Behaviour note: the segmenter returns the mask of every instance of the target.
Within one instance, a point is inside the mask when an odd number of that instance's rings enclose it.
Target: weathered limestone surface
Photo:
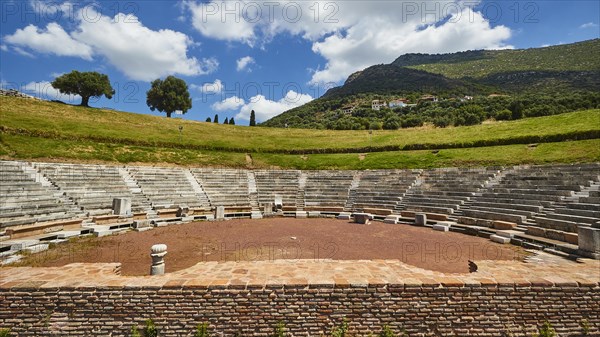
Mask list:
[[[377,331],[385,324],[396,330],[404,327],[411,337],[432,335],[434,325],[442,336],[500,336],[510,327],[518,337],[531,336],[533,325],[548,319],[561,335],[580,332],[578,324],[572,324],[586,318],[594,330],[600,328],[600,261],[588,260],[578,263],[541,253],[534,264],[515,261],[476,261],[477,272],[465,274],[446,274],[419,269],[394,260],[362,261],[319,261],[315,260],[201,263],[185,270],[158,276],[126,277],[118,275],[119,264],[73,264],[58,268],[0,268],[0,326],[11,328],[15,336],[129,336],[132,324],[142,325],[145,319],[154,318],[160,331],[160,337],[190,336],[200,322],[210,322],[215,333],[230,336],[242,328],[250,336],[270,336],[277,321],[284,321],[291,336],[318,336],[327,332],[344,317],[350,318],[352,330],[362,335]]]

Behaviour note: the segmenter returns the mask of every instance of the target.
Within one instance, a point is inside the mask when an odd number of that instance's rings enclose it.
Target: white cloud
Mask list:
[[[242,105],[239,112],[235,117],[236,120],[249,120],[250,118],[251,111],[254,110],[256,114],[256,118],[257,122],[261,122],[278,115],[288,110],[307,103],[314,99],[308,94],[301,94],[291,90],[283,98],[277,101],[270,100],[262,95],[257,95],[251,98],[248,103]]]
[[[455,14],[446,22],[440,25],[428,25],[424,28],[416,22],[411,25],[383,25],[377,20],[367,18],[358,24],[348,29],[345,35],[335,34],[313,44],[313,51],[323,56],[327,61],[325,68],[314,73],[311,82],[318,83],[337,82],[344,79],[352,72],[363,69],[371,65],[391,62],[399,56],[406,53],[445,53],[476,49],[491,49],[512,48],[504,43],[511,35],[511,31],[503,26],[491,27],[489,23],[480,13],[474,12],[469,8],[465,8],[462,12]]]
[[[222,80],[216,79],[215,81],[211,83],[210,82],[202,84],[201,86],[193,84],[190,85],[191,88],[199,91],[206,94],[217,94],[221,93],[223,89],[223,85],[221,81]]]
[[[215,103],[211,106],[214,110],[219,111],[235,110],[236,109],[240,107],[245,105],[245,101],[241,98],[236,96],[233,96],[225,99],[219,102]]]
[[[214,59],[207,59],[199,60],[194,57],[187,57],[188,48],[194,43],[189,37],[182,33],[167,29],[155,31],[144,26],[133,16],[119,13],[112,19],[103,15],[98,21],[81,20],[77,30],[73,35],[77,40],[84,41],[93,47],[96,52],[106,57],[110,63],[131,78],[137,80],[144,80],[148,81],[171,74],[178,74],[191,76],[210,73],[218,67],[218,62]],[[86,15],[92,15],[89,8]]]
[[[237,60],[237,66],[236,68],[238,72],[246,70],[249,71],[252,69],[246,68],[250,65],[255,63],[255,61],[252,57],[248,56],[244,57],[243,57]]]
[[[29,4],[34,11],[34,12],[43,16],[48,19],[52,18],[56,18],[64,13],[68,13],[72,12],[74,8],[73,4],[69,2],[65,2],[61,4],[51,1],[34,0],[30,0]]]
[[[599,25],[593,22],[590,22],[582,24],[579,28],[582,29],[595,28],[599,26]]]
[[[4,37],[4,41],[14,46],[15,50],[24,48],[28,48],[34,51],[47,54],[53,54],[59,56],[68,56],[79,57],[88,60],[92,60],[92,47],[75,39],[64,30],[59,24],[52,22],[47,25],[45,30],[41,29],[34,25],[29,25],[22,29],[17,29],[15,33]]]
[[[191,15],[193,26],[204,36],[221,40],[236,41],[253,45],[258,40],[268,42],[273,37],[282,33],[300,36],[312,42],[312,50],[324,58],[327,63],[314,73],[311,82],[318,83],[339,82],[352,73],[374,64],[389,63],[402,54],[413,52],[434,53],[443,53],[477,49],[511,48],[505,43],[511,37],[511,30],[504,26],[492,27],[482,14],[471,10],[479,1],[467,3],[460,0],[445,0],[416,2],[412,1],[346,1],[332,2],[327,0],[299,2],[291,0],[275,1],[212,0],[207,3],[198,3],[194,0],[189,0],[186,5]],[[257,7],[261,13],[256,17]]]
[[[185,34],[168,29],[153,30],[143,25],[136,16],[119,13],[113,18],[94,12],[94,8],[87,6],[85,12],[81,10],[75,14],[77,24],[70,34],[58,24],[54,22],[47,25],[46,29],[41,29],[32,24],[12,34],[4,37],[4,41],[16,52],[32,57],[30,51],[61,56],[73,56],[92,61],[93,56],[100,55],[104,57],[116,68],[132,79],[149,81],[168,75],[177,74],[191,76],[212,73],[218,68],[219,62],[214,58],[199,58],[187,56],[189,49],[195,45],[192,39]],[[45,4],[36,0],[32,0],[32,6],[41,11],[64,11],[65,4],[55,7]]]
[[[50,82],[46,81],[42,81],[38,82],[30,82],[26,84],[22,88],[22,90],[35,96],[47,100],[58,100],[65,101],[71,103],[79,102],[82,98],[78,95],[69,95],[63,94],[53,87]]]
[[[192,13],[192,19],[191,17],[193,27],[204,36],[227,41],[238,41],[253,45],[255,39],[254,30],[254,23],[243,18],[244,1],[213,1],[205,3],[192,1],[184,2],[184,6]]]

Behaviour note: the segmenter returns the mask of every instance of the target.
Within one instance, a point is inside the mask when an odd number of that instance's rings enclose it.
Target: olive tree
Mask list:
[[[188,110],[192,108],[192,103],[186,82],[183,80],[169,75],[165,80],[157,79],[151,83],[151,88],[147,93],[147,104],[150,108],[153,111],[157,110],[161,112],[165,112],[169,119],[174,111],[180,111],[185,114]]]
[[[57,78],[50,84],[56,89],[63,94],[74,95],[78,95],[82,97],[81,106],[89,107],[89,99],[92,97],[99,97],[103,95],[110,100],[115,93],[115,91],[111,85],[107,75],[96,72],[80,72],[75,70],[67,74],[62,75]]]

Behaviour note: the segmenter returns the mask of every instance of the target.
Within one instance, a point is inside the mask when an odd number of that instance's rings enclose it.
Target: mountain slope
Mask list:
[[[600,38],[576,43],[539,48],[515,50],[470,51],[457,53],[432,55],[424,54],[407,54],[399,57],[391,64],[400,67],[407,67],[445,76],[451,78],[481,78],[499,73],[511,73],[525,71],[543,71],[550,72],[579,71],[600,71],[600,58],[596,57],[600,54]]]
[[[529,113],[525,117],[553,114],[596,106],[600,83],[600,38],[571,44],[521,50],[470,51],[447,54],[407,54],[386,65],[376,65],[350,75],[343,86],[331,89],[320,98],[299,107],[287,111],[263,123],[263,126],[315,128],[381,128],[395,113],[398,118],[406,117],[406,113],[413,113],[426,122],[434,122],[434,118],[440,119],[439,110],[435,116],[422,113],[420,104],[414,110],[392,111],[385,109],[377,111],[370,110],[371,100],[376,99],[387,101],[400,98],[408,98],[410,103],[417,104],[421,95],[436,95],[446,101],[460,101],[464,95],[477,97],[472,101],[480,106],[488,113],[480,118],[495,118],[500,111],[508,109],[514,101],[528,102]],[[497,93],[509,95],[499,106],[495,100],[486,100],[487,95]],[[352,116],[341,114],[342,108],[354,108]],[[458,105],[440,104],[443,109],[460,107]],[[569,101],[588,100],[588,106]],[[515,113],[513,117],[522,118],[521,112]],[[441,121],[439,125],[453,125]],[[448,119],[457,117],[449,114]],[[418,124],[408,123],[412,127]],[[573,100],[573,95],[580,95]],[[390,122],[392,129],[395,124]]]
[[[340,97],[362,93],[373,92],[381,94],[410,93],[408,92],[439,92],[441,91],[455,93],[467,92],[475,90],[472,83],[462,81],[458,79],[451,79],[442,75],[434,74],[424,71],[395,66],[396,65],[377,65],[356,73],[350,76],[343,86],[331,89],[322,97],[327,98]]]

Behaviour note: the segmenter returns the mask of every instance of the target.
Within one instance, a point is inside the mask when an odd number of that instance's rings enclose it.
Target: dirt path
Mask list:
[[[112,237],[80,239],[68,245],[60,245],[46,252],[30,256],[26,261],[26,265],[45,266],[59,266],[74,262],[121,262],[123,275],[147,275],[150,265],[149,248],[154,244],[163,243],[168,245],[168,254],[166,258],[167,272],[184,269],[203,261],[248,261],[282,259],[325,259],[348,260],[375,259],[397,259],[411,265],[426,269],[449,273],[465,273],[469,271],[468,260],[499,260],[522,259],[524,251],[514,246],[497,244],[485,239],[454,233],[436,232],[429,228],[423,228],[406,225],[392,225],[375,222],[367,226],[331,219],[310,219],[272,218],[259,220],[240,219],[220,222],[200,222],[159,228],[144,232],[130,232]]]

